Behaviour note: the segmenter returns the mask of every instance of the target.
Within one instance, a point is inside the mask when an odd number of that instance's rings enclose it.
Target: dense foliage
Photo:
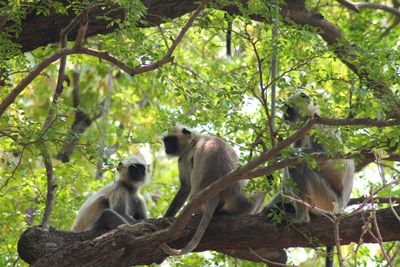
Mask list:
[[[374,95],[374,90],[339,60],[336,53],[318,35],[315,28],[277,21],[278,34],[274,37],[271,24],[256,22],[248,17],[255,12],[269,19],[276,7],[261,1],[252,1],[244,16],[227,16],[224,12],[212,7],[197,19],[175,51],[173,62],[153,71],[132,77],[106,61],[86,55],[73,55],[68,57],[63,93],[55,111],[56,115],[49,128],[43,126],[48,114],[54,89],[57,81],[58,61],[45,69],[26,89],[0,118],[0,244],[0,266],[25,266],[18,258],[16,250],[18,237],[27,226],[40,224],[46,200],[47,179],[42,157],[42,147],[47,147],[52,155],[56,180],[55,199],[50,225],[58,229],[69,230],[81,204],[95,191],[114,179],[118,161],[133,152],[142,151],[152,165],[152,181],[142,190],[150,210],[150,217],[156,218],[162,216],[176,191],[178,181],[176,162],[167,159],[162,151],[160,138],[170,125],[178,123],[190,126],[201,132],[222,136],[236,148],[243,163],[272,147],[278,141],[294,132],[300,125],[284,125],[281,110],[284,99],[298,89],[304,89],[319,103],[322,117],[386,119],[388,104]],[[309,1],[307,5],[338,26],[361,60],[355,63],[376,79],[388,83],[395,99],[400,97],[400,28],[396,27],[386,34],[389,25],[400,18],[375,9],[364,9],[359,13],[355,13],[333,1]],[[86,46],[109,52],[129,65],[147,64],[163,57],[170,44],[187,20],[189,15],[163,23],[159,27],[139,28],[135,25],[147,11],[140,1],[115,1],[129,11],[125,21],[109,21],[110,25],[118,25],[116,32],[90,37],[85,42]],[[54,1],[1,1],[0,17],[7,16],[8,21],[0,34],[0,64],[1,82],[0,99],[4,99],[27,74],[46,57],[59,49],[59,44],[50,44],[22,54],[15,39],[21,32],[21,20],[31,13],[44,14],[51,12],[62,14],[72,9],[78,14],[89,2],[70,0],[67,5]],[[380,153],[379,163],[387,153],[399,153],[399,126],[385,128],[342,126],[315,129],[319,141],[328,144],[330,155],[367,150]],[[372,164],[357,175],[352,197],[358,197],[374,192],[385,184],[398,181],[398,163],[385,162],[380,165]],[[357,254],[357,266],[373,266],[386,261],[378,245],[363,245],[354,254],[357,244],[342,247],[347,258],[346,266],[353,266]],[[202,265],[223,266],[234,263],[234,259],[215,253],[204,253],[168,260],[174,266]],[[248,190],[261,190],[267,193],[267,201],[278,191],[283,171],[279,170],[270,177],[262,177],[249,183]],[[319,251],[308,249],[290,249],[289,261],[304,266],[319,266],[324,260]],[[271,74],[271,59],[276,45],[278,64],[276,115],[271,108],[271,87],[275,81]],[[93,122],[80,136],[70,131],[77,112],[84,112]],[[78,138],[69,162],[64,163],[55,157],[63,151],[65,142]],[[228,18],[233,20],[232,57],[227,57],[225,43]],[[400,196],[400,187],[397,182],[393,187],[386,187],[376,195],[383,197]],[[388,242],[383,244],[390,255],[399,250],[399,242]],[[79,83],[80,105],[74,104],[74,83]],[[276,133],[271,134],[271,117],[275,117]],[[339,145],[332,136],[341,135],[343,143]],[[238,261],[238,266],[255,266],[251,263]],[[399,256],[393,265],[400,264]],[[287,150],[280,157],[289,155]],[[392,1],[382,1],[389,5]]]

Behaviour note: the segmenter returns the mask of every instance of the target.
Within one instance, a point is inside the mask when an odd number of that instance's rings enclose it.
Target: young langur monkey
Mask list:
[[[238,162],[238,157],[232,147],[226,143],[223,139],[216,137],[204,135],[200,135],[182,127],[175,127],[170,130],[168,135],[163,138],[166,154],[170,156],[178,157],[178,165],[179,171],[180,187],[164,217],[173,217],[180,210],[188,196],[198,193],[214,181],[236,169]],[[178,250],[170,248],[167,244],[162,244],[161,248],[170,255],[179,256],[190,252],[195,249],[203,235],[215,211],[223,213],[234,214],[257,214],[264,200],[264,196],[256,195],[254,203],[249,202],[241,191],[245,185],[245,181],[238,181],[233,185],[225,189],[212,198],[208,199],[207,203],[200,208],[203,213],[200,223],[192,239],[185,248]]]
[[[148,213],[145,201],[139,192],[139,188],[148,181],[149,173],[149,165],[147,165],[142,155],[136,154],[120,162],[117,168],[119,175],[118,180],[107,185],[101,190],[97,192],[84,203],[79,212],[72,227],[73,232],[93,231],[114,229],[121,225],[132,224],[137,220],[146,219]]]
[[[291,166],[285,170],[283,190],[283,194],[299,199],[314,207],[329,211],[339,212],[343,211],[349,201],[353,183],[355,167],[353,159],[332,159],[318,163],[317,169],[312,169],[305,163],[301,163],[297,165]],[[284,116],[285,120],[290,123],[294,123],[319,114],[319,110],[309,96],[300,91],[288,99]],[[281,194],[277,194],[264,210],[265,213],[277,207],[282,207],[288,216],[290,221],[294,223],[306,223],[310,221],[310,212],[316,213],[315,209],[310,208],[299,202],[293,201],[289,201]],[[306,136],[294,144],[293,148],[305,153],[322,152],[326,152],[324,145],[316,142],[314,136],[310,135]],[[327,256],[326,265],[332,267],[333,261],[333,256]],[[291,179],[297,188],[294,188],[285,182]],[[327,250],[330,254],[333,253],[333,247],[328,247]],[[339,142],[341,137],[335,136]]]

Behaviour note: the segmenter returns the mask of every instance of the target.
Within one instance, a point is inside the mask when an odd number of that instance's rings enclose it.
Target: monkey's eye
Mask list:
[[[118,171],[120,171],[123,167],[123,165],[121,161],[118,165],[117,170]]]
[[[304,93],[302,93],[299,95],[303,98],[307,99],[310,97]]]
[[[191,134],[191,132],[185,128],[183,128],[182,131],[183,134],[187,135]]]

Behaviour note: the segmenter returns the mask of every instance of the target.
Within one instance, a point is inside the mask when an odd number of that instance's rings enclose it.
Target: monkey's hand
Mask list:
[[[156,229],[153,224],[146,222],[139,222],[137,223],[132,225],[130,224],[123,224],[118,226],[118,229],[121,230],[133,233],[139,233],[152,232],[156,230]]]

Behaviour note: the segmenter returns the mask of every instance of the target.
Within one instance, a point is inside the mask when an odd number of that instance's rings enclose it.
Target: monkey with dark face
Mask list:
[[[118,180],[107,185],[101,190],[97,192],[84,203],[79,212],[72,227],[73,232],[93,231],[114,229],[123,224],[131,224],[136,222],[136,220],[146,219],[148,213],[145,201],[139,192],[139,188],[148,181],[149,173],[149,167],[146,163],[142,155],[138,154],[130,157],[122,161],[117,168],[119,175]]]
[[[238,157],[232,147],[220,138],[216,137],[197,134],[185,128],[180,127],[176,127],[171,129],[168,135],[163,138],[166,155],[178,157],[178,165],[179,171],[180,187],[165,215],[167,217],[171,217],[175,215],[183,205],[188,196],[198,193],[214,181],[236,169],[238,162]],[[264,200],[264,196],[257,196],[254,204],[248,201],[241,190],[245,185],[245,181],[238,181],[233,185],[225,189],[215,196],[209,199],[206,204],[201,207],[203,215],[198,227],[192,239],[185,248],[178,250],[172,249],[164,243],[161,247],[167,254],[178,256],[191,252],[198,244],[215,212],[229,214],[252,214],[257,213]]]
[[[289,167],[285,171],[283,190],[283,194],[296,198],[314,207],[329,211],[338,212],[342,212],[347,205],[352,190],[355,168],[353,159],[331,159],[319,163],[316,169],[310,168],[307,163],[302,163]],[[319,114],[318,108],[314,104],[310,97],[303,92],[299,92],[288,99],[284,116],[285,120],[290,123],[294,123]],[[306,223],[310,221],[310,212],[316,213],[315,209],[310,208],[300,202],[288,200],[281,194],[277,194],[264,210],[264,214],[273,209],[282,207],[288,216],[290,221],[294,223]],[[324,145],[316,142],[314,135],[307,135],[294,144],[293,148],[304,153],[322,152],[326,152]],[[332,266],[331,257],[327,261],[327,266]],[[288,183],[289,180],[293,181],[295,185]],[[339,141],[339,137],[335,136]]]

